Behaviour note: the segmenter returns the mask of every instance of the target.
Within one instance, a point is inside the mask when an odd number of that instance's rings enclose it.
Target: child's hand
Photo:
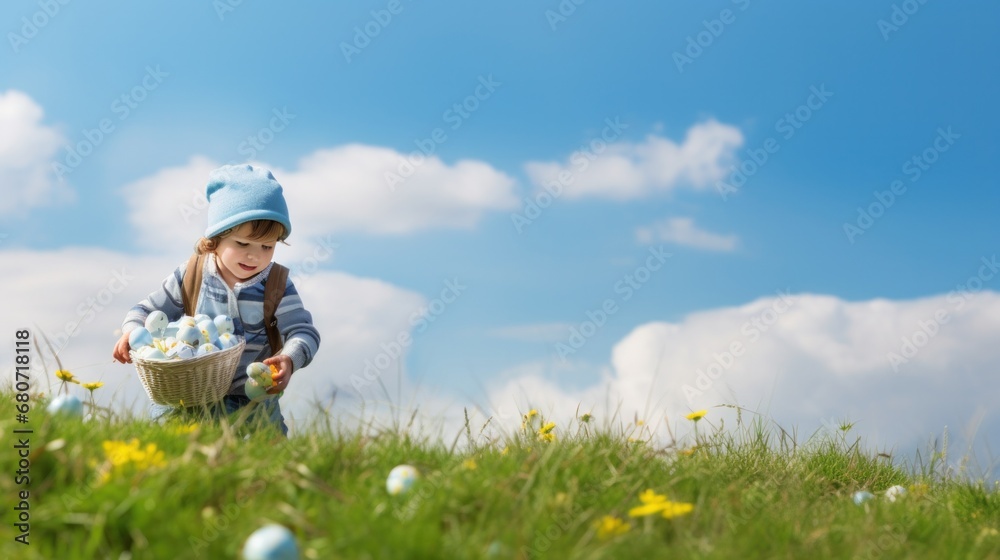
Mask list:
[[[267,391],[270,394],[278,394],[287,388],[292,374],[293,366],[290,356],[279,354],[263,360],[264,365],[277,367],[279,371],[271,376],[274,383]]]
[[[129,340],[129,334],[125,333],[114,346],[113,355],[114,360],[123,363],[131,363],[132,361],[129,354],[130,349]]]

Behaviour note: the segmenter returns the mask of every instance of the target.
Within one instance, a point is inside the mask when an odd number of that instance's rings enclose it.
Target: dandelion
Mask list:
[[[537,432],[538,438],[539,441],[550,442],[554,441],[555,437],[555,433],[552,433],[556,425],[554,422],[548,422],[543,425]]]
[[[164,453],[158,449],[155,443],[149,443],[144,447],[140,447],[139,439],[133,438],[128,442],[113,440],[104,441],[102,445],[106,458],[106,465],[99,475],[100,482],[107,482],[115,472],[121,472],[131,467],[140,472],[148,469],[165,465]]]
[[[92,395],[94,390],[100,388],[105,384],[99,381],[97,382],[81,383],[81,386],[89,391]]]
[[[686,419],[692,420],[692,421],[696,422],[703,418],[707,414],[707,410],[698,410],[686,415]]]
[[[56,377],[65,383],[72,383],[79,384],[79,382],[70,371],[66,370],[57,370],[55,373]]]
[[[467,458],[462,464],[463,469],[468,470],[477,470],[478,466],[474,458]]]
[[[618,518],[613,516],[605,515],[595,525],[598,538],[604,540],[621,535],[627,532],[631,529],[631,525]]]
[[[638,496],[643,505],[632,508],[629,512],[629,517],[642,517],[651,515],[660,514],[665,518],[669,519],[690,513],[694,508],[693,504],[682,502],[670,502],[665,495],[659,494],[650,489],[648,489]]]

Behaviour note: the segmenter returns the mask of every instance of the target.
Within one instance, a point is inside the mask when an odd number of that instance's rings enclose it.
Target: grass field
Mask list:
[[[263,428],[244,438],[247,427],[216,421],[159,425],[102,414],[89,421],[49,416],[37,399],[28,425],[14,423],[13,393],[7,391],[0,426],[8,443],[0,457],[0,487],[5,505],[1,558],[237,558],[247,535],[265,523],[280,523],[292,529],[305,558],[1000,558],[1000,497],[993,486],[948,476],[940,454],[918,467],[903,469],[861,446],[850,430],[796,441],[781,428],[746,413],[735,426],[712,429],[712,411],[698,425],[700,435],[668,449],[653,444],[646,426],[612,424],[608,419],[584,417],[548,429],[541,414],[527,418],[525,429],[507,439],[487,438],[478,426],[469,426],[457,446],[413,437],[400,428],[343,430],[321,422],[287,440]],[[423,476],[411,492],[390,497],[384,480],[392,467],[404,463],[416,466]],[[18,458],[14,429],[30,428],[30,484],[17,485]],[[30,545],[15,542],[18,492],[29,490]],[[911,490],[893,504],[879,494],[896,483]],[[860,507],[850,496],[863,488],[877,496]]]

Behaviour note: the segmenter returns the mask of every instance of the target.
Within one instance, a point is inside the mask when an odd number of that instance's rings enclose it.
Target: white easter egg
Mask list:
[[[258,529],[248,537],[242,550],[242,558],[246,560],[298,560],[299,552],[295,537],[286,527],[275,524],[270,524]]]
[[[217,339],[219,335],[219,332],[214,322],[210,320],[200,322],[197,326],[202,334],[203,342],[207,343]]]
[[[226,315],[220,315],[215,317],[213,321],[216,326],[218,331],[220,334],[225,333],[234,333],[235,328],[234,324],[233,319]]]
[[[388,475],[386,482],[386,489],[390,495],[397,495],[409,491],[415,484],[419,477],[419,472],[415,467],[408,465],[400,465],[393,468]]]
[[[875,497],[873,494],[867,491],[859,491],[854,493],[853,500],[856,505],[861,505]]]
[[[214,345],[210,343],[206,343],[198,347],[196,354],[198,356],[212,353],[216,352],[220,349]]]
[[[79,418],[83,418],[83,403],[75,396],[67,394],[60,394],[53,398],[47,407],[47,411],[52,414],[56,415]]]
[[[175,337],[180,325],[176,322],[169,322],[162,334],[161,337],[166,338],[171,337]]]
[[[197,322],[193,317],[185,315],[178,320],[177,323],[178,328],[184,326],[188,326],[195,327],[197,326]]]
[[[144,327],[137,327],[129,333],[129,346],[134,349],[146,346],[152,346],[154,343],[153,338],[149,331]]]
[[[907,490],[902,486],[898,485],[894,485],[889,488],[885,491],[885,498],[891,502],[895,502],[899,498],[903,497],[907,494]]]
[[[212,318],[205,314],[196,314],[193,318],[196,324],[196,325],[201,323],[205,321],[210,321],[213,319]]]
[[[202,332],[194,326],[183,325],[178,330],[176,338],[180,342],[194,347],[199,346],[202,342]]]
[[[139,352],[139,357],[145,360],[156,361],[162,361],[168,359],[165,353],[159,349],[154,347],[146,347]]]
[[[195,348],[186,344],[178,344],[166,351],[166,358],[171,359],[189,359],[196,356],[196,352]]]
[[[227,349],[236,346],[238,342],[237,338],[233,335],[229,333],[221,333],[218,338],[218,342],[217,346],[221,349]]]
[[[273,384],[272,373],[269,366],[261,362],[253,362],[247,366],[246,373],[249,378],[255,380],[261,387],[268,388]]]
[[[161,337],[166,329],[169,322],[167,315],[163,311],[157,310],[153,310],[147,317],[145,321],[145,328],[155,337]]]

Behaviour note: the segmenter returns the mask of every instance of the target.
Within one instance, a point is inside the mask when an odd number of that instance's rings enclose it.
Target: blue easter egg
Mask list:
[[[298,560],[299,556],[298,546],[294,536],[288,529],[281,525],[271,524],[260,528],[250,535],[243,547],[242,556],[245,560]]]
[[[149,331],[144,327],[137,327],[129,333],[129,342],[130,348],[136,349],[146,346],[151,346],[154,344],[153,337]]]
[[[55,396],[47,407],[47,411],[52,414],[61,416],[83,418],[83,404],[76,396],[65,394]]]

